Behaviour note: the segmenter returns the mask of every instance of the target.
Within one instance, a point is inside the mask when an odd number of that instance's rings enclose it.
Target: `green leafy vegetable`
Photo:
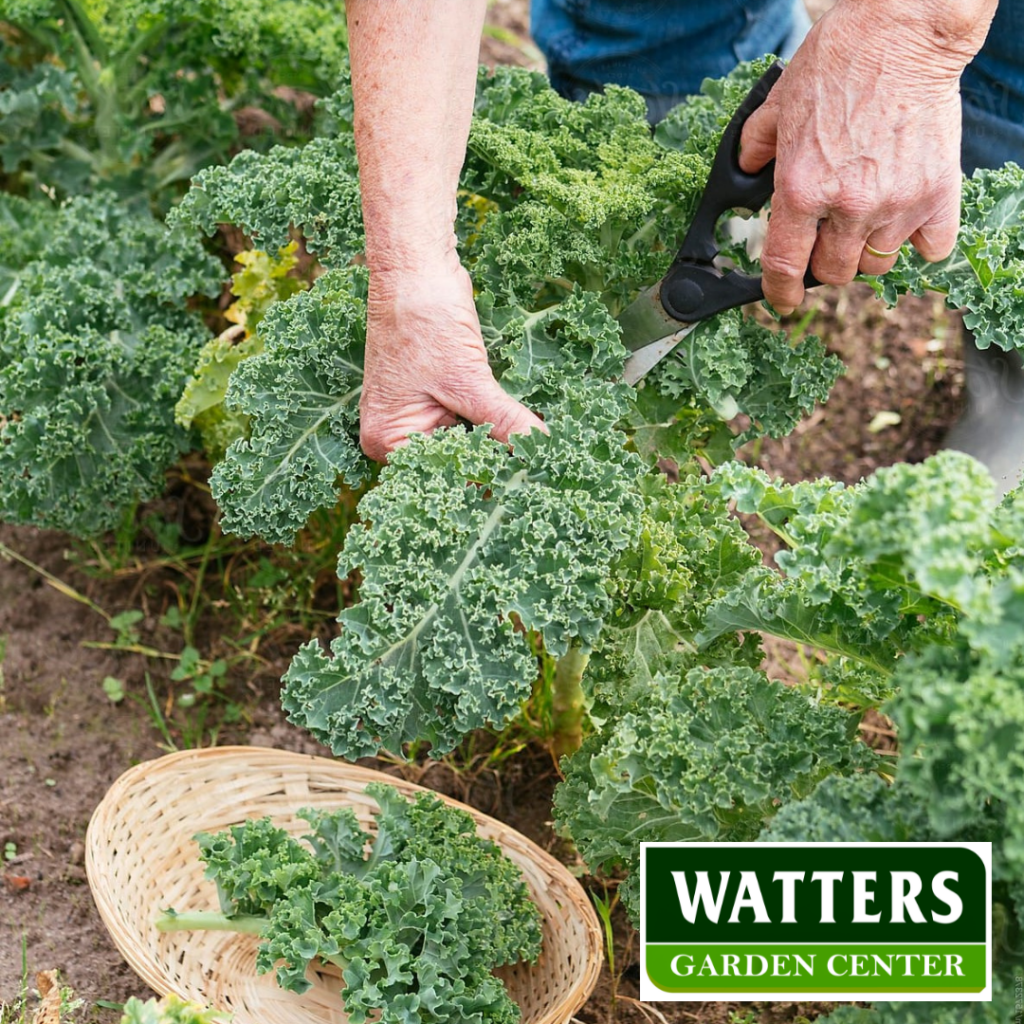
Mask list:
[[[519,872],[494,843],[479,837],[471,816],[424,793],[410,803],[390,786],[371,782],[365,790],[379,806],[373,833],[364,831],[352,809],[299,812],[313,830],[300,842],[265,819],[248,821],[221,834],[197,836],[207,876],[217,883],[222,913],[166,911],[157,923],[161,930],[208,928],[249,932],[262,936],[256,963],[261,974],[274,970],[281,987],[300,993],[308,988],[307,970],[316,958],[341,967],[344,984],[341,992],[347,1018],[354,1024],[377,1018],[383,1024],[515,1024],[521,1013],[492,972],[495,967],[537,958],[541,949],[540,919]]]
[[[89,535],[114,526],[134,503],[160,493],[165,469],[189,446],[189,435],[173,423],[173,406],[208,332],[197,317],[184,309],[186,297],[217,291],[221,267],[192,240],[169,232],[148,214],[133,213],[109,198],[75,199],[58,209],[3,197],[1,218],[17,222],[32,207],[46,229],[22,242],[23,266],[8,271],[6,296],[0,310],[0,514],[5,520]]]
[[[235,326],[208,342],[201,351],[194,371],[175,408],[175,421],[186,428],[194,426],[201,432],[205,452],[212,460],[220,460],[231,442],[247,435],[248,419],[242,414],[227,410],[224,405],[230,375],[243,360],[263,351],[262,343],[255,333],[255,329],[271,305],[303,290],[306,282],[287,275],[297,264],[297,242],[280,248],[276,258],[257,249],[238,254],[237,261],[243,268],[233,276],[232,292],[237,298],[224,314]]]
[[[915,252],[904,251],[892,272],[874,281],[875,290],[892,306],[902,293],[922,294],[926,289],[944,293],[951,309],[965,308],[964,323],[973,332],[976,344],[983,349],[994,345],[1008,351],[1024,344],[1024,317],[1020,300],[1024,287],[1024,169],[1010,162],[1000,169],[979,169],[964,183],[960,232],[952,256],[936,264],[927,263]]]
[[[118,3],[80,3],[75,0],[0,0],[0,156],[10,187],[63,197],[107,188],[144,208],[147,196],[165,210],[175,188],[203,166],[224,159],[240,137],[259,146],[261,134],[303,136],[309,131],[301,94],[325,95],[337,88],[346,64],[347,39],[342,2],[315,4],[305,0],[284,0],[270,5],[257,0],[132,0]]]
[[[247,418],[249,433],[233,442],[211,478],[211,489],[222,508],[224,528],[242,535],[260,534],[269,541],[291,541],[313,511],[333,504],[340,489],[339,477],[355,487],[370,475],[370,465],[358,447],[358,403],[361,390],[365,324],[366,273],[361,267],[325,273],[311,290],[269,307],[254,336],[262,351],[245,359],[231,376],[223,402],[229,414]]]
[[[342,756],[354,757],[424,738],[446,751],[472,728],[509,722],[530,690],[536,666],[520,627],[541,631],[550,652],[562,655],[572,644],[588,648],[596,639],[610,604],[604,581],[613,558],[637,538],[641,506],[631,492],[641,466],[613,427],[622,410],[621,391],[608,385],[601,388],[568,388],[564,399],[548,408],[548,433],[516,437],[511,454],[482,428],[417,437],[395,453],[359,507],[365,522],[350,531],[338,563],[341,576],[358,567],[362,574],[361,603],[340,613],[343,631],[332,643],[329,658],[314,641],[302,648],[287,671],[282,702],[290,717]]]
[[[754,840],[780,803],[806,795],[827,775],[873,768],[877,759],[867,747],[852,740],[857,719],[839,708],[815,702],[808,694],[769,681],[763,674],[743,667],[707,669],[696,667],[684,672],[657,675],[626,711],[599,730],[564,764],[565,780],[555,792],[555,820],[572,835],[591,867],[625,865],[631,873],[622,894],[635,921],[639,919],[639,844],[644,841]]]

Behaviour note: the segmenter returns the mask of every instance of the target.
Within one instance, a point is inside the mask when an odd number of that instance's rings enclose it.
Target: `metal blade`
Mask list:
[[[633,352],[624,363],[623,380],[627,383],[634,386],[656,365],[671,352],[699,325],[700,321],[687,325],[675,332]]]
[[[617,319],[622,329],[623,343],[631,350],[635,351],[678,331],[684,326],[682,322],[675,319],[665,311],[660,298],[661,281],[640,292],[635,300],[621,312]]]

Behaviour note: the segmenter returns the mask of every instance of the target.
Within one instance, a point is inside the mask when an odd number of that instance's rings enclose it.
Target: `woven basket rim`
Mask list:
[[[463,802],[419,784],[373,769],[330,758],[267,747],[237,745],[179,751],[133,765],[115,780],[91,816],[86,835],[85,868],[93,900],[110,937],[129,966],[150,988],[162,995],[175,991],[145,935],[125,935],[126,927],[106,879],[104,834],[99,823],[131,806],[131,793],[145,779],[151,783],[154,775],[188,766],[196,771],[237,761],[240,769],[253,757],[269,769],[278,764],[282,769],[321,768],[340,781],[362,789],[370,782],[385,782],[405,793],[427,793],[469,813],[503,847],[502,837],[515,836],[514,845],[529,856],[545,878],[556,879],[572,906],[564,908],[566,913],[573,911],[583,928],[585,948],[579,958],[581,967],[568,992],[533,1024],[565,1024],[587,1000],[596,986],[603,956],[603,932],[594,907],[580,884],[562,863],[519,831]]]

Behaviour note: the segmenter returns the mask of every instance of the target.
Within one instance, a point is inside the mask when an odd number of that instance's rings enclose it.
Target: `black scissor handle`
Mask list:
[[[744,173],[739,164],[739,143],[745,122],[765,101],[785,67],[777,60],[766,71],[750,91],[729,121],[715,155],[707,183],[691,225],[671,267],[662,282],[660,293],[664,309],[675,319],[686,322],[701,320],[718,312],[764,298],[761,278],[734,271],[724,274],[712,263],[719,252],[716,236],[717,222],[726,211],[741,209],[758,212],[774,192],[774,158],[755,174]],[[807,288],[820,284],[808,268],[804,281]]]

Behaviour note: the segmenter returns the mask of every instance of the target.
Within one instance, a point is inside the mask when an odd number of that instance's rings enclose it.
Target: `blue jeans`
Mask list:
[[[578,100],[609,82],[631,86],[645,97],[652,122],[685,97],[699,91],[703,78],[725,76],[738,62],[772,52],[784,57],[791,55],[810,26],[800,0],[531,0],[532,34],[547,57],[552,84],[564,95]],[[979,166],[998,166],[1011,159],[1024,164],[1024,0],[1001,0],[986,46],[963,75],[962,86],[964,117],[962,164],[968,174]]]

